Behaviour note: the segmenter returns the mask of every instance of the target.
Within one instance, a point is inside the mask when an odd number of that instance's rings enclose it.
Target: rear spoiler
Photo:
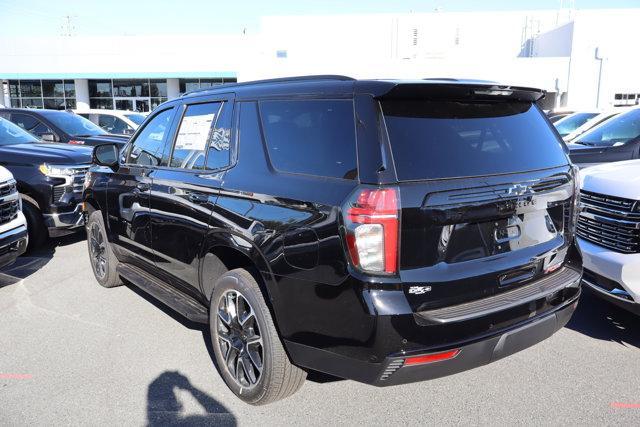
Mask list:
[[[540,89],[524,87],[502,85],[490,83],[474,83],[450,82],[441,80],[439,81],[419,81],[399,82],[387,81],[388,85],[374,85],[359,88],[372,93],[374,97],[378,99],[403,98],[407,99],[456,100],[499,100],[499,99],[530,102],[535,102],[543,98],[547,92]]]

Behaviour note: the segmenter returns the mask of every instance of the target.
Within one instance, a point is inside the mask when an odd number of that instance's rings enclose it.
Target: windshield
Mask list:
[[[403,100],[385,100],[382,104],[398,178],[403,181],[489,175],[534,170],[566,165],[568,161],[561,143],[538,109],[528,102],[470,102]]]
[[[634,139],[640,137],[640,109],[635,109],[626,113],[616,116],[583,134],[576,142],[580,144],[589,145],[607,146],[622,145]]]
[[[64,132],[72,136],[94,136],[107,134],[108,133],[87,119],[76,114],[60,111],[62,112],[53,112],[47,113],[46,118],[59,128]]]
[[[9,145],[27,143],[36,143],[40,141],[29,133],[13,123],[0,117],[0,145]]]
[[[139,125],[141,125],[145,119],[145,116],[141,114],[125,114],[125,116],[136,124]]]
[[[560,120],[554,124],[559,134],[563,137],[571,133],[591,119],[598,115],[598,113],[576,113]]]

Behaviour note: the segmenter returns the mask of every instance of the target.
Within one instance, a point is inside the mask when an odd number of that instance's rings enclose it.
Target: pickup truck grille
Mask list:
[[[53,191],[52,196],[54,204],[55,203],[59,202],[66,192],[72,192],[77,196],[82,194],[87,170],[88,170],[88,166],[86,167],[79,167],[75,168],[75,174],[70,176],[70,180],[65,184],[53,187]],[[71,187],[71,190],[67,189]]]
[[[14,200],[6,202],[0,204],[0,225],[7,223],[11,221],[16,218],[18,214],[19,204],[18,200]]]
[[[16,192],[17,191],[16,186],[16,182],[14,181],[6,181],[0,184],[0,197],[3,197]]]
[[[638,202],[633,200],[594,193],[582,190],[580,201],[581,210],[577,226],[577,236],[597,245],[622,253],[640,253],[640,212],[635,212],[634,208]]]

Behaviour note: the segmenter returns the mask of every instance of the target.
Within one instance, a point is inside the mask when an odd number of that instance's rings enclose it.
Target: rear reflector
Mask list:
[[[460,352],[460,349],[455,349],[455,350],[419,356],[411,357],[405,359],[405,366],[410,365],[414,365],[431,363],[455,358]]]

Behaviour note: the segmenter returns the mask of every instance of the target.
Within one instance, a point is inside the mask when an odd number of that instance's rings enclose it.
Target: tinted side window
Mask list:
[[[214,128],[211,134],[206,162],[208,169],[219,169],[230,165],[230,145],[233,109],[233,104],[228,101],[223,104]]]
[[[126,163],[150,166],[155,166],[160,164],[164,155],[168,152],[168,133],[173,115],[173,107],[159,113],[151,119],[137,136],[130,149]]]
[[[46,133],[54,133],[50,128],[43,123],[39,121],[38,120],[38,124],[30,131],[33,133],[39,136],[40,136]]]
[[[266,141],[271,162],[275,168],[281,171],[339,178],[356,179],[357,173],[355,131],[353,104],[351,100],[301,100],[281,101],[264,101],[260,103],[261,112]]]
[[[17,113],[12,113],[11,121],[24,129],[30,131],[36,127],[39,122],[37,119],[30,115],[23,114]]]
[[[173,151],[170,163],[171,167],[191,169],[203,169],[205,164],[205,157],[208,143],[212,135],[212,130],[220,110],[221,102],[208,103],[188,105],[183,117],[177,134]]]

